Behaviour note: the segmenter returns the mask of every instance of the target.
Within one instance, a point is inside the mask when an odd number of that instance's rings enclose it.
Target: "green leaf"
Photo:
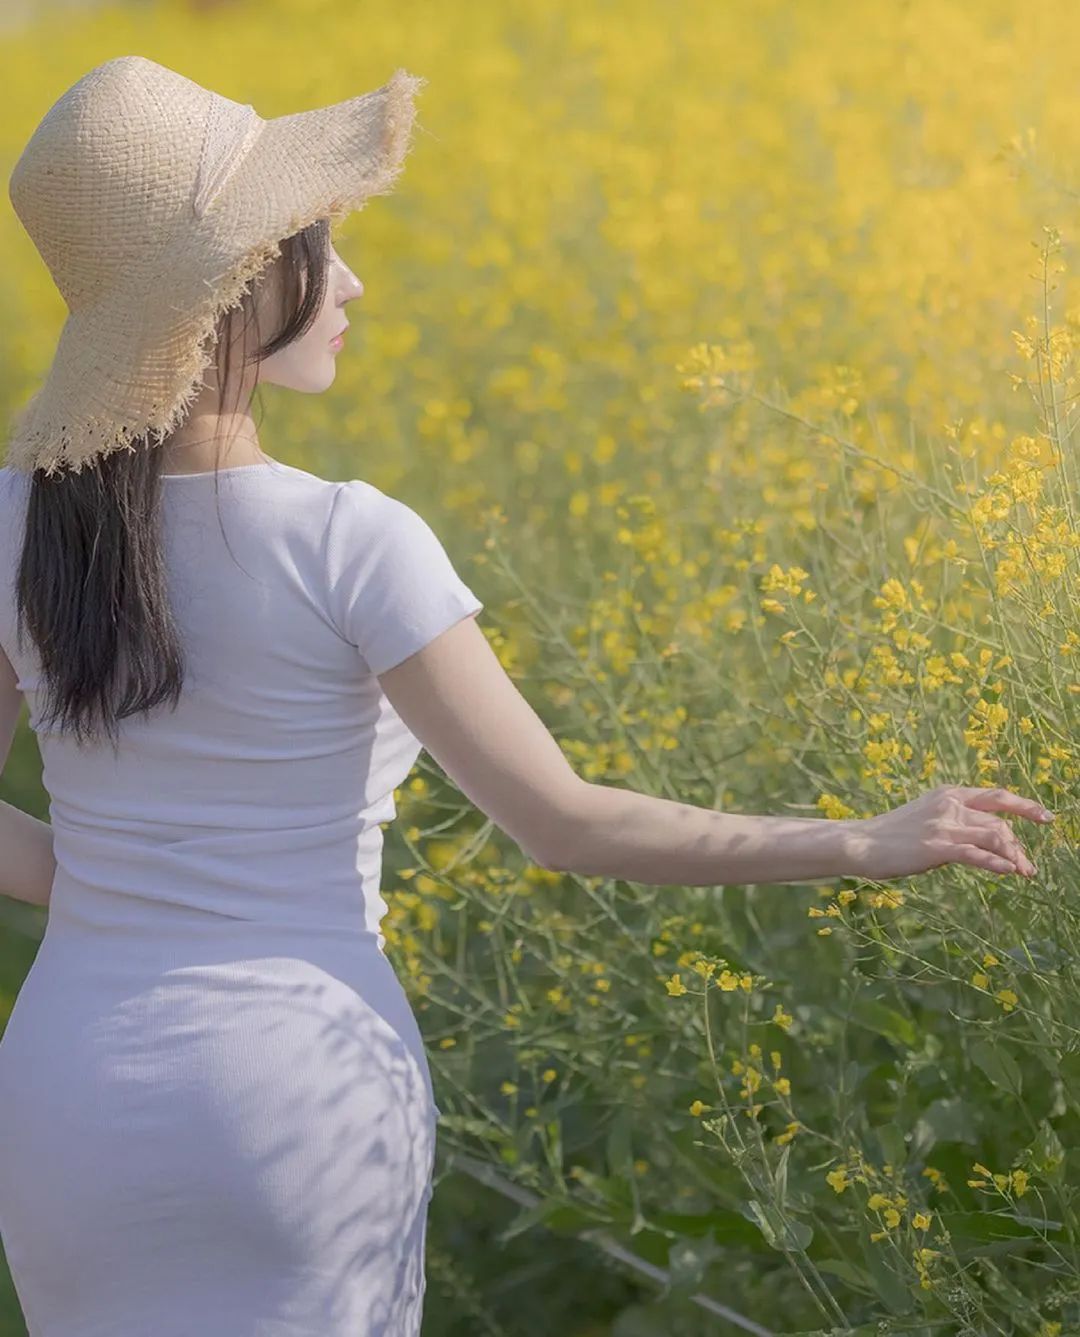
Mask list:
[[[915,1025],[902,1014],[873,999],[859,999],[848,1012],[849,1019],[907,1048],[916,1047],[918,1037]]]
[[[1023,944],[1007,949],[1004,954],[1009,957],[1020,971],[1025,972],[1033,969],[1045,973],[1061,969],[1071,960],[1070,955],[1053,939],[1029,939]]]
[[[1029,1147],[1032,1168],[1050,1178],[1060,1178],[1065,1158],[1065,1150],[1056,1132],[1047,1119],[1043,1118],[1040,1122],[1038,1132]]]
[[[967,1244],[967,1252],[980,1256],[994,1246],[997,1252],[1006,1252],[1018,1246],[1026,1246],[1043,1235],[1053,1240],[1064,1238],[1062,1223],[1047,1219],[1009,1214],[972,1211],[974,1212],[939,1212],[940,1223],[949,1233],[959,1253]]]
[[[885,1161],[898,1168],[905,1163],[908,1151],[903,1128],[894,1122],[889,1122],[878,1126],[873,1130],[877,1137],[883,1153]]]
[[[857,1091],[860,1084],[864,1077],[871,1069],[871,1065],[860,1063],[857,1059],[852,1059],[843,1067],[839,1094],[846,1096],[853,1096]]]
[[[697,1214],[666,1212],[650,1214],[646,1228],[686,1237],[695,1237],[710,1233],[719,1242],[760,1247],[762,1243],[761,1231],[739,1211],[721,1209],[709,1213]]]
[[[756,1200],[751,1200],[748,1205],[751,1217],[756,1221],[767,1244],[774,1249],[779,1249],[779,1235],[774,1225],[770,1214],[763,1205]]]
[[[909,1313],[914,1306],[914,1300],[909,1288],[890,1268],[878,1244],[871,1243],[868,1238],[862,1238],[861,1243],[868,1274],[871,1278],[878,1297],[893,1314],[901,1315]]]
[[[499,1243],[505,1243],[537,1225],[542,1225],[558,1234],[575,1235],[586,1229],[595,1228],[597,1224],[597,1216],[567,1200],[551,1197],[523,1210],[495,1235]]]
[[[756,1221],[767,1243],[777,1251],[805,1250],[813,1240],[813,1229],[778,1209],[775,1204],[764,1204],[756,1200],[749,1200],[747,1210],[751,1218]]]
[[[1029,1050],[1042,1064],[1052,1076],[1057,1077],[1059,1072],[1057,1057],[1057,1052],[1060,1047],[1057,1039],[1044,1020],[1035,1009],[1031,1007],[1025,1015],[1025,1021],[1039,1043],[1029,1046]]]
[[[815,1261],[819,1270],[836,1276],[853,1288],[871,1294],[875,1293],[873,1279],[865,1270],[845,1260],[826,1259]]]
[[[990,1240],[1005,1237],[1023,1237],[1031,1235],[1033,1228],[1052,1236],[1063,1232],[1063,1223],[1051,1219],[1008,1213],[941,1213],[947,1229],[956,1237]]]
[[[997,1045],[985,1039],[979,1039],[971,1047],[970,1052],[972,1060],[984,1073],[993,1084],[1006,1090],[1011,1094],[1017,1095],[1021,1093],[1022,1077],[1020,1068],[1013,1056],[1001,1045]]]
[[[911,1151],[913,1157],[925,1156],[938,1142],[961,1142],[975,1145],[977,1141],[976,1131],[977,1125],[976,1112],[963,1100],[957,1096],[935,1100],[927,1107],[916,1123]]]
[[[787,1197],[787,1174],[789,1155],[792,1143],[788,1142],[783,1147],[778,1161],[776,1173],[777,1196],[782,1209],[785,1204]]]

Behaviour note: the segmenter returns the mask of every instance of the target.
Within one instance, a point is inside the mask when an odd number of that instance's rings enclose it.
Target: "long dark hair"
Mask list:
[[[24,629],[29,631],[42,666],[44,704],[39,721],[73,733],[79,745],[103,732],[117,745],[119,720],[138,712],[147,713],[163,702],[177,706],[184,679],[184,653],[167,598],[165,561],[159,519],[163,446],[144,437],[134,450],[114,450],[99,458],[93,466],[49,475],[39,469],[32,475],[16,589],[18,644],[22,650]],[[280,267],[286,314],[283,327],[247,358],[247,330],[258,322],[251,284],[240,302],[245,364],[257,363],[302,336],[317,317],[325,295],[330,255],[330,220],[321,219],[282,241]],[[222,347],[230,364],[235,307],[221,316],[216,331],[218,384],[223,390],[231,381],[232,365],[222,368]]]

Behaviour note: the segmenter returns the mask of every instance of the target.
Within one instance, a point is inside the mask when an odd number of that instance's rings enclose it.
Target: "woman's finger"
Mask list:
[[[1033,865],[1010,832],[986,830],[986,839],[974,838],[972,842],[994,851],[1013,862],[1017,870],[1027,876],[1031,876],[1035,870]]]
[[[1006,821],[992,813],[975,810],[965,807],[960,829],[965,840],[973,839],[970,833],[976,830],[988,830],[995,831],[1004,843],[1003,847],[999,846],[1003,853],[1012,858],[1025,870],[1035,868],[1027,852]],[[984,840],[974,840],[974,843],[985,844]]]
[[[1034,821],[1046,822],[1053,819],[1053,815],[1036,800],[1019,795],[1002,787],[977,787],[955,786],[952,793],[967,807],[976,811],[1007,811]]]
[[[989,825],[970,821],[959,826],[956,833],[958,840],[962,843],[969,843],[992,852],[1010,861],[1016,871],[1030,878],[1036,873],[1035,867],[1007,825],[1000,819],[994,818]],[[974,818],[974,813],[969,815]]]
[[[1016,872],[1015,867],[1011,860],[1006,859],[992,852],[975,845],[965,844],[958,844],[951,847],[950,861],[963,863],[997,872]]]

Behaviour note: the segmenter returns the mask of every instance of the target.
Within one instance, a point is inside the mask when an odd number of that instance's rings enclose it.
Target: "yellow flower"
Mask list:
[[[708,1108],[700,1099],[695,1099],[689,1107],[689,1111],[693,1116],[697,1117]]]
[[[790,1027],[793,1021],[793,1016],[785,1012],[782,1006],[778,1003],[773,1014],[772,1021],[786,1031]]]
[[[836,1193],[842,1193],[848,1185],[847,1170],[845,1166],[841,1166],[828,1173],[825,1177],[826,1180]]]
[[[770,592],[780,590],[796,596],[801,592],[801,583],[808,578],[809,573],[798,566],[791,567],[787,573],[777,564],[773,564],[769,572],[762,579],[760,589]]]
[[[851,808],[833,795],[823,794],[816,801],[817,805],[828,819],[835,820],[857,817],[855,810]]]
[[[904,892],[899,889],[889,889],[881,891],[861,893],[872,908],[884,908],[893,909],[904,902]]]
[[[874,605],[879,608],[887,608],[891,607],[903,609],[910,606],[908,596],[899,580],[890,577],[881,587],[881,597],[875,598]]]
[[[879,1211],[884,1208],[892,1206],[892,1199],[886,1195],[877,1192],[870,1195],[866,1206],[873,1211]]]
[[[1003,1008],[1006,1012],[1013,1010],[1018,1002],[1018,996],[1012,990],[1006,989],[1001,989],[994,996],[1001,1004]]]
[[[777,1136],[774,1140],[779,1144],[783,1144],[791,1141],[797,1132],[801,1125],[799,1121],[793,1121],[787,1124],[785,1131]]]
[[[889,1208],[884,1213],[884,1219],[887,1227],[894,1228],[900,1224],[901,1217],[899,1212],[894,1208]]]
[[[920,1212],[915,1214],[912,1220],[912,1224],[916,1229],[925,1230],[930,1227],[932,1218],[930,1214]]]
[[[671,976],[665,983],[669,996],[679,996],[687,992],[685,985],[682,982],[680,976],[676,973]]]
[[[1012,1187],[1017,1196],[1023,1196],[1027,1189],[1029,1180],[1028,1173],[1020,1169],[1014,1169],[1012,1172]]]
[[[790,1094],[791,1087],[790,1080],[785,1077],[781,1077],[774,1082],[774,1087],[777,1092],[783,1095]]]

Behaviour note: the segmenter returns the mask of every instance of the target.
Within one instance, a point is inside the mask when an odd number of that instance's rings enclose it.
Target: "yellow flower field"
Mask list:
[[[5,35],[7,171],[51,102],[89,67],[126,51],[145,54],[270,116],[336,101],[377,86],[399,65],[425,77],[416,146],[396,192],[343,223],[336,244],[366,285],[332,389],[320,397],[261,390],[265,450],[328,477],[366,477],[424,513],[485,605],[479,625],[583,778],[712,808],[828,819],[871,815],[941,783],[1001,785],[1038,798],[1059,815],[1049,830],[1017,829],[1040,872],[1031,882],[953,866],[914,879],[793,886],[658,887],[538,870],[424,758],[400,793],[384,865],[388,947],[417,1007],[435,1074],[446,1175],[433,1204],[427,1332],[709,1334],[733,1330],[717,1304],[772,1333],[1058,1334],[1080,1333],[1080,1101],[1077,859],[1080,444],[1074,439],[1080,321],[1080,10],[1056,0],[1032,10],[994,0],[859,5],[832,0],[657,4],[517,0],[355,8],[320,0],[201,3],[107,8]],[[60,297],[9,205],[2,213],[3,410],[14,413],[46,370],[64,314]],[[44,815],[31,739],[24,726],[0,793]],[[452,1157],[466,1152],[537,1198],[517,1220]],[[624,1261],[616,1274],[588,1235],[596,1227],[669,1277],[663,1290]],[[485,1210],[500,1222],[500,1253],[475,1224]]]

